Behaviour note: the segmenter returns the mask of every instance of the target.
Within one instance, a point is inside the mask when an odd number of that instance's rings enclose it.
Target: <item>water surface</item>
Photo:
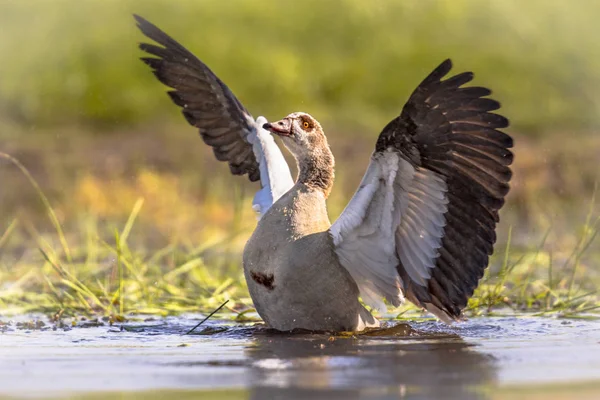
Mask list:
[[[154,321],[132,322],[112,327],[107,325],[87,328],[31,330],[8,326],[0,336],[0,397],[70,397],[101,398],[124,392],[129,397],[158,398],[162,397],[232,399],[242,398],[261,399],[327,398],[332,399],[454,398],[459,399],[515,398],[567,398],[575,392],[580,393],[577,398],[600,398],[600,322],[584,320],[562,320],[538,318],[476,318],[452,327],[428,321],[396,325],[390,329],[357,336],[332,336],[328,334],[278,334],[261,327],[214,320],[203,325],[206,334],[182,335],[198,322],[195,317],[180,317]]]

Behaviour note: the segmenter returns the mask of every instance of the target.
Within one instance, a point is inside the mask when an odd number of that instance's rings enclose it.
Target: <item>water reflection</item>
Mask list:
[[[335,337],[319,334],[301,334],[287,335],[270,332],[257,332],[245,352],[251,363],[248,376],[252,399],[325,398],[329,399],[396,398],[430,398],[483,399],[488,397],[480,387],[495,383],[497,374],[495,359],[491,356],[477,351],[473,346],[466,343],[457,335],[447,334],[419,334],[406,325],[397,327],[393,332],[383,332],[379,335],[352,337]]]

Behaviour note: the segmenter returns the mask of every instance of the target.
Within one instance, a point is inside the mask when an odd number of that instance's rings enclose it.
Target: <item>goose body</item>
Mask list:
[[[401,113],[383,128],[376,142],[369,166],[355,194],[338,220],[331,224],[328,217],[326,203],[334,182],[334,160],[321,125],[308,113],[296,112],[271,124],[262,117],[254,120],[224,83],[204,64],[178,43],[149,22],[137,16],[138,26],[144,34],[163,46],[141,43],[140,48],[155,57],[141,59],[151,67],[159,80],[174,89],[169,94],[191,124],[198,128],[204,141],[213,148],[217,159],[228,162],[231,172],[262,183],[252,205],[261,217],[243,252],[243,268],[251,296],[259,314],[270,327],[283,331],[297,329],[347,331],[359,330],[380,324],[359,301],[384,312],[387,303],[397,306],[407,299],[448,323],[462,318],[462,312],[485,270],[496,239],[495,232],[499,211],[509,190],[512,138],[499,130],[508,126],[508,119],[492,112],[500,107],[499,103],[487,97],[491,92],[487,88],[466,85],[474,75],[468,71],[443,80],[453,66],[448,59],[425,78],[409,98]],[[295,182],[272,134],[279,136],[298,164],[299,173]]]
[[[286,331],[298,328],[313,330],[352,331],[363,329],[368,326],[378,326],[378,321],[360,304],[358,287],[348,272],[339,262],[329,230],[330,224],[323,192],[302,184],[297,184],[279,199],[261,219],[246,245],[243,256],[244,271],[249,290],[257,311],[269,326],[279,330]]]

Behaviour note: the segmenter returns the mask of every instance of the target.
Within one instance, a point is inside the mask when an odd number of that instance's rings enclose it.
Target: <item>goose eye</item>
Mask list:
[[[308,129],[310,125],[309,122],[305,121],[304,121],[302,125],[304,129]]]

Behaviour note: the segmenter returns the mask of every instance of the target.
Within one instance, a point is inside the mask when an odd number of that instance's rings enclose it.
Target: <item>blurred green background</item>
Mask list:
[[[516,129],[528,134],[561,129],[587,129],[598,125],[600,70],[599,28],[596,20],[600,10],[599,1],[517,0],[391,1],[331,0],[278,1],[134,0],[17,0],[0,2],[1,110],[4,118],[41,127],[76,123],[109,128],[134,125],[151,120],[176,117],[176,111],[159,92],[153,77],[137,60],[136,45],[142,38],[132,22],[131,13],[138,13],[161,27],[203,59],[230,86],[252,112],[274,117],[300,107],[344,127],[368,128],[370,133],[398,112],[408,94],[429,70],[446,58],[453,58],[457,70],[475,70],[478,83],[492,87]]]
[[[38,182],[57,218],[53,223],[39,193],[15,165],[0,156],[0,280],[19,282],[10,302],[23,293],[51,291],[47,283],[53,265],[39,253],[39,248],[71,263],[82,262],[81,273],[92,279],[105,272],[114,280],[116,264],[105,244],[114,240],[115,232],[126,233],[127,243],[149,256],[132,255],[132,260],[153,260],[155,273],[163,273],[202,253],[202,263],[229,271],[240,282],[239,253],[256,222],[249,204],[258,186],[229,175],[227,166],[217,161],[166,95],[166,90],[139,59],[138,43],[146,40],[134,25],[133,12],[159,26],[203,60],[226,83],[254,116],[263,115],[272,121],[299,109],[310,113],[323,123],[337,161],[336,182],[329,206],[332,219],[339,214],[359,183],[380,129],[397,114],[416,85],[446,57],[454,60],[454,72],[475,71],[475,84],[490,87],[512,125],[506,131],[516,138],[514,179],[499,229],[499,247],[506,245],[511,227],[515,259],[535,249],[535,263],[562,260],[571,275],[591,279],[598,276],[599,246],[591,242],[584,248],[597,258],[572,257],[594,234],[599,196],[593,197],[600,164],[600,25],[600,1],[516,0],[391,1],[337,0],[267,1],[245,0],[210,1],[204,0],[1,0],[0,9],[0,152],[15,156]],[[45,276],[27,275],[42,264]],[[56,231],[56,220],[63,227],[64,239]],[[204,274],[196,283],[203,288],[208,278]],[[179,280],[169,290],[186,287]]]

